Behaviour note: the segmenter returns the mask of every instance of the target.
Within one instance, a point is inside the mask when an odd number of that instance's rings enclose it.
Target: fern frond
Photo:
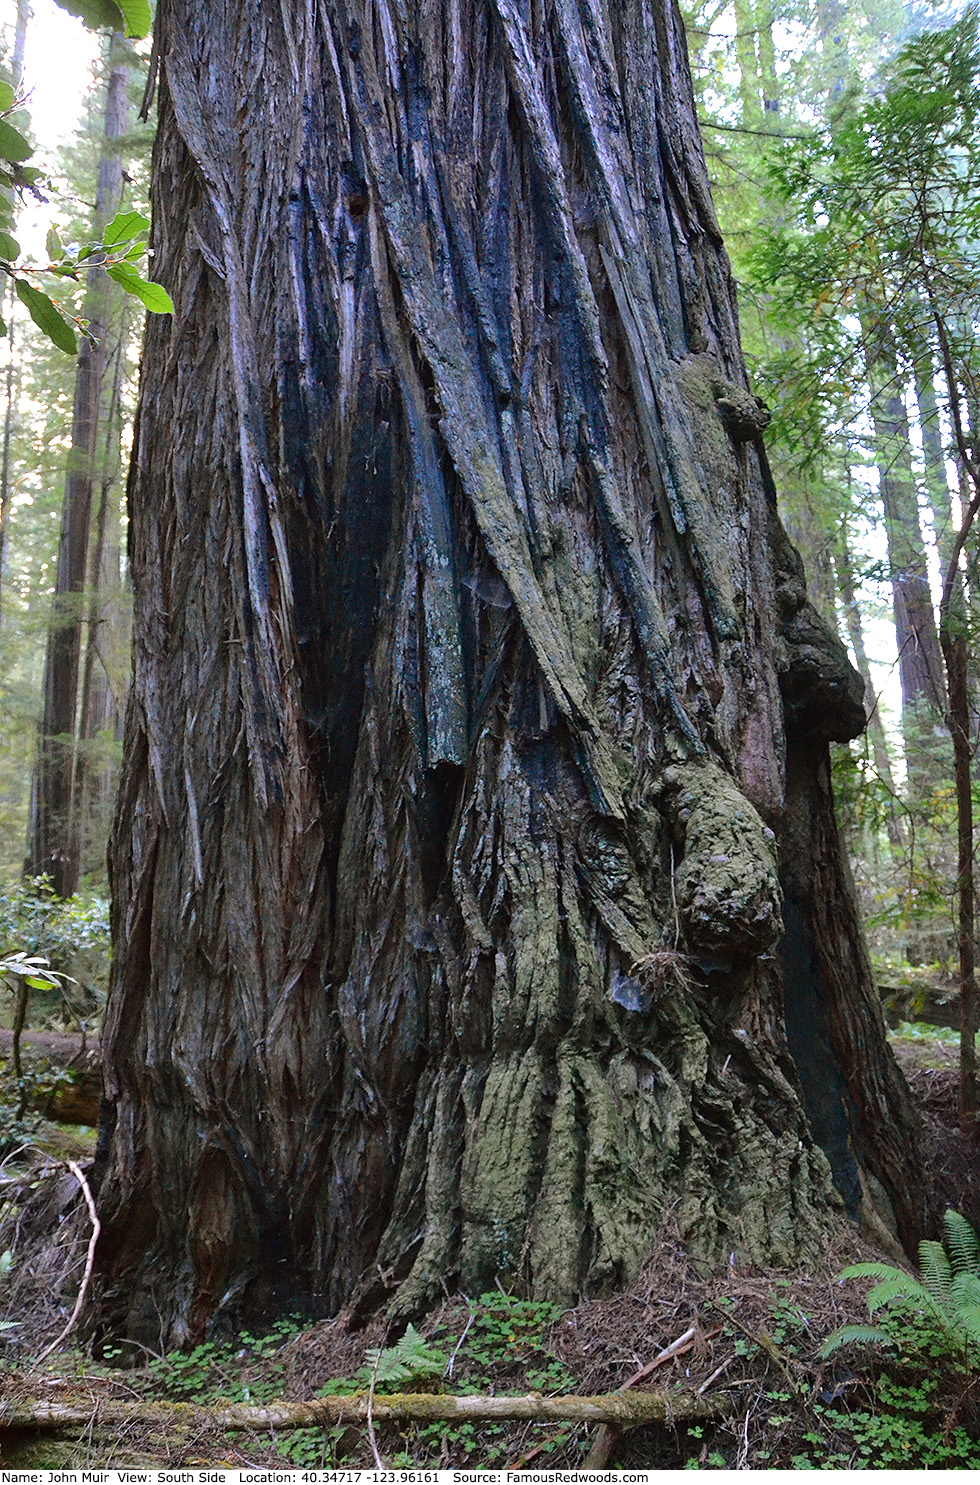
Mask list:
[[[941,1312],[941,1306],[927,1288],[912,1276],[896,1271],[895,1276],[890,1278],[875,1286],[868,1295],[869,1313],[873,1313],[881,1307],[905,1300],[915,1306],[924,1308],[933,1313]]]
[[[950,1292],[950,1309],[958,1311],[969,1305],[975,1305],[980,1307],[980,1276],[972,1273],[957,1273],[953,1279]]]
[[[980,1345],[980,1304],[970,1302],[959,1307],[956,1314],[956,1320],[970,1342]]]
[[[941,1304],[945,1304],[949,1297],[953,1275],[953,1269],[948,1256],[942,1244],[935,1241],[923,1240],[919,1246],[919,1260],[923,1283],[932,1297]]]
[[[905,1277],[905,1271],[894,1266],[879,1262],[863,1262],[846,1267],[839,1276],[841,1280],[846,1279],[868,1277],[883,1280],[894,1278]]]
[[[836,1329],[824,1342],[820,1351],[821,1357],[826,1358],[841,1346],[847,1344],[876,1345],[895,1345],[894,1339],[884,1330],[875,1326],[847,1325]]]
[[[949,1208],[944,1215],[944,1223],[946,1234],[946,1243],[955,1273],[980,1274],[980,1239],[970,1222],[954,1209]]]
[[[443,1352],[430,1346],[413,1325],[409,1324],[405,1332],[393,1347],[385,1348],[368,1348],[365,1353],[366,1360],[361,1372],[369,1378],[373,1376],[376,1384],[401,1384],[423,1376],[441,1372],[447,1364],[447,1357]]]

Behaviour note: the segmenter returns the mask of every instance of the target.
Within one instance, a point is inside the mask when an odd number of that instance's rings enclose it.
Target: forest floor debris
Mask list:
[[[0,1317],[13,1327],[0,1333],[0,1390],[7,1406],[54,1405],[84,1409],[89,1426],[53,1433],[0,1427],[0,1461],[7,1467],[330,1467],[374,1464],[364,1423],[351,1420],[288,1429],[268,1425],[229,1433],[214,1411],[222,1406],[348,1397],[365,1389],[375,1357],[376,1443],[386,1466],[582,1468],[600,1458],[618,1467],[771,1468],[844,1466],[978,1467],[980,1414],[973,1375],[957,1365],[922,1384],[911,1353],[888,1362],[871,1350],[820,1357],[822,1343],[839,1325],[866,1322],[867,1282],[839,1282],[840,1270],[854,1260],[879,1258],[845,1225],[827,1240],[822,1262],[808,1273],[758,1273],[742,1268],[735,1254],[725,1273],[705,1279],[668,1227],[636,1283],[628,1291],[565,1311],[498,1292],[466,1299],[450,1295],[400,1347],[409,1375],[394,1384],[399,1392],[554,1396],[611,1394],[629,1385],[650,1392],[677,1389],[677,1397],[732,1402],[732,1417],[614,1430],[571,1419],[547,1422],[473,1418],[386,1422],[378,1360],[396,1351],[382,1317],[357,1330],[346,1316],[312,1325],[285,1316],[266,1334],[210,1340],[189,1354],[154,1357],[121,1371],[111,1351],[97,1362],[77,1349],[53,1355],[41,1367],[31,1360],[63,1327],[83,1272],[91,1227],[80,1187],[64,1163],[37,1152],[26,1167],[0,1169],[0,1249],[13,1249],[8,1273],[0,1277]],[[956,1126],[956,1050],[913,1040],[895,1047],[923,1113],[935,1177],[934,1206],[945,1199],[971,1216],[976,1198],[975,1156]],[[162,1416],[173,1403],[195,1405],[175,1422]],[[123,1419],[120,1404],[140,1405]]]
[[[959,1074],[958,1047],[955,1042],[929,1037],[903,1036],[898,1034],[890,1041],[924,1119],[924,1165],[928,1176],[931,1225],[937,1228],[948,1205],[958,1210],[976,1227],[980,1226],[980,1162],[975,1144],[959,1128]]]

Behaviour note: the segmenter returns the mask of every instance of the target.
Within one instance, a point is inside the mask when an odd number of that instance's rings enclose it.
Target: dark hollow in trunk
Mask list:
[[[173,321],[150,317],[130,490],[136,665],[112,855],[116,957],[105,1039],[108,1090],[100,1153],[99,1315],[104,1328],[169,1345],[275,1305],[421,1307],[448,1282],[474,1293],[497,1277],[562,1301],[629,1281],[669,1212],[703,1261],[805,1262],[840,1204],[913,1243],[921,1225],[915,1118],[887,1051],[831,812],[826,743],[863,727],[862,683],[808,604],[799,561],[782,531],[739,348],[734,291],[709,196],[680,23],[671,4],[416,0],[207,6],[165,0],[159,8],[160,126],[155,155],[155,270],[178,304]],[[779,858],[792,908],[786,1005],[820,1007],[794,1020],[800,1084],[784,1033]]]

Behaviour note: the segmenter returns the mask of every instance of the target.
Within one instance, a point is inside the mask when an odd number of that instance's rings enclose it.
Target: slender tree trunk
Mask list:
[[[110,666],[117,643],[120,599],[118,484],[123,351],[126,335],[125,324],[120,324],[113,357],[112,389],[104,422],[104,450],[88,588],[88,608],[77,757],[74,786],[77,805],[73,812],[73,853],[83,869],[94,853],[89,841],[92,834],[100,842],[102,858],[108,831],[108,800],[115,771],[99,753],[96,741],[102,733],[117,738],[121,720],[120,700],[114,692]]]
[[[739,73],[739,92],[742,124],[750,129],[762,127],[764,102],[757,47],[758,43],[758,31],[755,10],[751,0],[734,0],[736,55]]]
[[[9,298],[9,309],[5,307],[3,318],[7,325],[7,358],[4,379],[4,410],[2,444],[0,452],[0,619],[2,619],[2,605],[4,585],[4,566],[12,492],[11,483],[11,442],[16,416],[16,405],[18,386],[13,308],[15,301],[12,284],[8,286],[6,275],[0,275],[4,304]],[[18,0],[16,13],[14,43],[11,58],[11,80],[16,95],[22,87],[28,22],[31,14],[28,0]]]
[[[78,796],[75,777],[79,714],[79,687],[86,580],[88,571],[93,490],[99,475],[99,440],[105,370],[111,362],[112,305],[120,297],[102,269],[95,265],[88,272],[84,316],[89,322],[91,339],[83,339],[77,367],[70,454],[65,489],[56,587],[45,662],[44,707],[33,796],[28,868],[31,875],[47,875],[57,896],[68,897],[77,889],[80,874]],[[104,146],[100,166],[93,234],[98,239],[122,200],[123,164],[119,143],[128,128],[130,54],[123,37],[114,37],[110,45],[110,68],[105,107]]]
[[[925,492],[932,518],[941,572],[948,572],[956,534],[943,443],[941,423],[932,370],[919,364],[916,368],[916,397],[923,448],[925,479]]]
[[[10,63],[12,84],[16,93],[20,91],[23,81],[27,31],[32,13],[30,7],[29,0],[17,0],[15,21],[14,40]]]
[[[918,495],[913,472],[908,419],[886,326],[865,324],[867,367],[872,397],[871,409],[891,574],[902,699],[902,717],[910,795],[914,799],[931,793],[937,782],[937,727],[947,712],[943,665],[918,508]]]
[[[806,490],[799,490],[793,500],[791,509],[784,503],[782,508],[787,531],[803,558],[807,577],[807,589],[810,602],[830,628],[837,630],[837,586],[834,565],[834,542],[808,499]]]
[[[776,67],[776,55],[773,34],[773,24],[774,20],[773,7],[769,0],[763,0],[756,7],[756,23],[758,31],[759,73],[764,114],[772,115],[779,114],[781,89]],[[768,123],[772,123],[771,117]]]
[[[862,619],[851,555],[846,531],[842,531],[834,559],[839,591],[851,648],[864,685],[864,698],[868,732],[876,770],[892,799],[897,803],[898,797],[893,776],[887,738],[878,705],[878,697],[873,684],[864,638]],[[888,809],[886,826],[890,843],[898,850],[904,850],[906,845],[905,833],[898,810],[894,806]]]
[[[115,956],[105,1033],[107,1102],[99,1139],[98,1319],[104,1329],[167,1345],[203,1335],[210,1323],[294,1304],[415,1310],[453,1283],[471,1292],[497,1277],[563,1301],[628,1281],[668,1212],[706,1263],[809,1261],[841,1200],[886,1242],[916,1240],[922,1214],[915,1117],[887,1049],[832,816],[827,741],[863,727],[862,682],[806,600],[804,574],[783,530],[738,347],[734,294],[708,193],[681,28],[671,3],[516,7],[506,0],[241,4],[225,9],[164,0],[158,13],[161,89],[154,173],[155,267],[178,311],[149,325],[130,488],[136,662],[112,852]],[[777,850],[792,904],[792,945],[781,971]],[[783,1003],[792,1004],[796,1063],[787,1048]]]
[[[11,468],[11,447],[16,414],[18,383],[13,316],[8,310],[4,316],[7,322],[7,361],[4,377],[4,412],[2,442],[0,453],[0,620],[2,620],[2,605],[4,593],[5,565],[12,493]],[[13,307],[13,294],[10,298],[10,311]]]
[[[976,972],[976,919],[975,848],[973,824],[973,746],[968,678],[966,594],[960,564],[980,510],[980,466],[973,438],[971,379],[967,369],[956,366],[946,321],[930,285],[929,302],[949,398],[949,409],[957,454],[961,508],[959,529],[949,554],[939,608],[941,641],[947,674],[949,702],[948,721],[953,740],[957,817],[957,918],[960,990],[960,1124],[964,1132],[980,1139],[980,1089],[977,1077],[976,1035],[980,1018]]]
[[[969,709],[967,679],[967,646],[962,624],[955,617],[943,626],[943,651],[946,661],[950,700],[949,715],[953,740],[958,842],[957,917],[960,981],[961,1030],[960,1051],[960,1120],[963,1131],[975,1137],[978,1102],[976,1042],[977,1010],[972,772],[972,741],[969,730]]]

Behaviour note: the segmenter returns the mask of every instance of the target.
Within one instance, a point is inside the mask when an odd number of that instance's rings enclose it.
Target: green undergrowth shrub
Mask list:
[[[353,1376],[330,1380],[316,1396],[354,1395],[374,1389],[375,1395],[404,1391],[450,1391],[456,1393],[565,1393],[575,1390],[575,1376],[549,1348],[548,1334],[563,1311],[553,1304],[524,1301],[503,1293],[489,1293],[454,1313],[426,1338],[411,1325],[392,1347],[366,1349],[364,1362]],[[232,1342],[208,1341],[188,1353],[152,1360],[143,1373],[141,1387],[147,1397],[207,1404],[220,1401],[262,1403],[284,1396],[287,1380],[284,1347],[302,1328],[297,1318],[280,1322],[263,1338],[245,1332]],[[503,1465],[514,1452],[515,1425],[507,1422],[436,1422],[380,1430],[386,1465],[393,1468]],[[364,1428],[339,1425],[328,1429],[304,1428],[282,1433],[275,1438],[276,1450],[294,1465],[304,1468],[333,1468],[364,1450]],[[588,1431],[568,1426],[538,1425],[533,1441],[536,1459],[570,1468],[580,1460]]]
[[[846,1384],[816,1397],[812,1404],[815,1425],[803,1436],[807,1447],[792,1460],[795,1468],[826,1469],[862,1468],[889,1469],[980,1468],[980,1242],[970,1223],[952,1209],[945,1215],[945,1243],[929,1240],[919,1244],[920,1277],[886,1264],[862,1263],[843,1270],[842,1279],[875,1279],[868,1296],[869,1314],[876,1324],[843,1326],[826,1339],[821,1354],[829,1360],[845,1347],[862,1348],[865,1356],[881,1355],[849,1388]]]
[[[276,1322],[269,1332],[260,1337],[244,1331],[231,1342],[206,1341],[187,1353],[176,1352],[151,1361],[145,1371],[143,1384],[147,1397],[207,1404],[221,1401],[237,1403],[259,1403],[281,1398],[286,1374],[282,1350],[303,1328],[298,1316]],[[104,1359],[112,1364],[118,1354],[111,1346],[104,1351]]]
[[[451,1391],[459,1394],[540,1392],[546,1395],[574,1391],[575,1375],[549,1349],[547,1335],[563,1312],[552,1303],[527,1301],[499,1292],[482,1294],[462,1315],[439,1327],[426,1341],[411,1325],[395,1346],[383,1351],[368,1350],[364,1364],[353,1378],[331,1381],[317,1395],[345,1395],[374,1386],[376,1394],[399,1391]],[[512,1422],[436,1422],[401,1426],[398,1443],[386,1453],[386,1464],[393,1468],[481,1466],[502,1468],[514,1451]],[[327,1431],[306,1428],[276,1441],[279,1451],[301,1466],[331,1468],[343,1462],[347,1431],[342,1425]],[[584,1432],[568,1426],[540,1425],[534,1442],[535,1458],[572,1468],[581,1455]]]
[[[80,895],[61,901],[51,891],[44,877],[0,886],[0,957],[18,953],[43,956],[52,970],[73,978],[46,996],[34,993],[31,1010],[32,1025],[53,1016],[61,1020],[85,1020],[95,1024],[104,1006],[110,968],[110,940],[109,903],[101,897]]]

